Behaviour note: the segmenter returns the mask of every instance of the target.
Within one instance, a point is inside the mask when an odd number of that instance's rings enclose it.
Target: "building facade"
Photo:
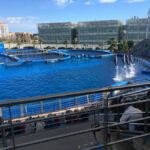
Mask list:
[[[49,23],[39,24],[38,27],[39,37],[43,38],[45,44],[55,44],[57,39],[61,45],[66,39],[69,43],[73,43],[73,39],[76,38],[78,39],[78,44],[98,44],[102,42],[103,42],[107,43],[110,38],[115,38],[117,41],[119,37],[119,29],[122,24],[122,22],[117,20],[112,20],[108,21],[95,21],[85,22],[73,23],[69,22],[63,23]]]
[[[122,24],[122,22],[117,20],[111,20],[109,21],[97,21],[83,22],[79,22],[77,28],[77,37],[80,45],[81,44],[86,44],[84,43],[91,44],[98,44],[103,42],[106,43],[110,40],[108,39],[115,38],[117,40],[119,40],[119,29]]]
[[[0,22],[0,38],[7,38],[9,36],[8,29],[8,25],[6,23]]]
[[[70,22],[67,22],[63,23],[46,23],[40,24],[38,25],[38,29],[39,37],[44,39],[44,43],[47,44],[54,44],[56,43],[56,39],[61,45],[66,40],[70,43],[72,43],[72,31],[76,25],[76,24]]]
[[[127,20],[127,40],[132,40],[136,43],[137,43],[143,40],[144,38],[145,40],[147,35],[146,31],[147,33],[147,28],[149,28],[150,30],[150,23],[148,18],[140,18],[140,19],[136,17],[135,17],[132,19]],[[150,32],[148,35],[148,38],[150,38]]]
[[[141,19],[134,17],[133,19],[129,19],[127,20],[125,25],[123,25],[122,21],[118,20],[97,21],[82,22],[74,23],[69,22],[63,23],[50,23],[40,24],[38,25],[39,37],[43,38],[45,44],[56,44],[56,40],[58,40],[59,44],[63,44],[66,39],[70,44],[72,43],[73,45],[73,39],[76,38],[78,39],[77,44],[99,44],[103,42],[107,44],[110,39],[114,38],[119,42],[125,39],[134,41],[135,44],[141,41],[147,37],[150,38],[150,31],[147,33],[148,29],[150,30],[150,17],[146,18],[141,18]]]

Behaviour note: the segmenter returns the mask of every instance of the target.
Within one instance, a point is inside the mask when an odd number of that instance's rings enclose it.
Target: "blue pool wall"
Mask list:
[[[4,46],[4,44],[2,43],[0,43],[0,53],[5,51]]]
[[[22,65],[25,63],[31,62],[34,63],[44,62],[47,63],[52,63],[64,60],[71,59],[71,54],[68,54],[69,51],[80,51],[81,53],[84,52],[99,52],[104,55],[101,56],[103,57],[110,56],[114,55],[108,50],[50,50],[49,53],[53,53],[62,54],[66,56],[64,58],[60,58],[45,60],[44,59],[34,60],[27,61],[21,58],[15,57],[12,58],[15,59],[15,62],[3,63],[0,64],[0,67],[11,67],[15,66],[14,67]],[[11,60],[11,56],[8,55],[8,52],[11,52],[9,51],[13,52],[25,50],[27,51],[30,50],[28,51],[33,50],[42,50],[40,49],[14,49],[10,50],[5,50],[6,53],[0,52],[0,55],[7,57],[10,57]],[[90,58],[97,58],[97,56],[91,55]]]

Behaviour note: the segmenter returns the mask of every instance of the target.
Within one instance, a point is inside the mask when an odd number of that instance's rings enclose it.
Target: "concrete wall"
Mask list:
[[[55,48],[60,47],[65,47],[65,45],[63,44],[57,44],[59,45],[53,44],[43,44],[42,43],[41,48],[44,48],[48,46],[53,47],[57,47]],[[10,49],[16,47],[18,47],[16,43],[11,43],[9,44],[4,44],[5,48],[9,49],[10,47]],[[79,44],[75,45],[71,44],[68,44],[67,47],[83,48],[85,46],[83,44]],[[33,46],[33,44],[24,44],[20,45],[20,47],[21,49],[28,46]],[[99,47],[99,45],[89,45],[85,48],[89,48],[96,49],[94,48]],[[109,46],[110,45],[105,45],[103,48],[103,49],[107,49]],[[40,48],[40,44],[36,44],[35,47],[36,48]]]

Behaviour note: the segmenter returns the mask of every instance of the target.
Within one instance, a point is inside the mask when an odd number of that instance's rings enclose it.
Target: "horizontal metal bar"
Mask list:
[[[41,118],[28,121],[24,122],[19,122],[12,125],[12,126],[16,126],[30,123],[35,122],[47,120],[52,119],[60,118],[70,116],[78,115],[83,114],[96,112],[102,110],[106,109],[104,108],[106,107],[102,107],[100,108],[96,108],[88,110],[81,111],[67,114],[65,114],[57,116],[53,116],[45,118]],[[148,100],[143,100],[132,102],[125,103],[121,104],[117,104],[108,106],[108,109],[119,107],[125,106],[127,105],[138,104],[143,103],[150,102],[150,99],[146,99]],[[10,124],[2,124],[4,125],[0,125],[0,128],[5,128],[10,127]]]
[[[147,100],[142,100],[138,101],[130,102],[119,104],[112,105],[108,106],[109,109],[117,107],[120,107],[128,105],[138,104],[143,103],[150,102],[150,99],[145,99]]]
[[[117,126],[130,123],[144,120],[150,119],[150,115],[149,117],[141,118],[142,119],[137,119],[121,123],[114,124],[112,125],[108,125],[107,127],[105,126],[87,129],[82,130],[74,132],[64,134],[51,137],[50,137],[43,139],[33,141],[20,144],[16,145],[16,148],[19,148],[32,145],[35,144],[37,144],[50,141],[57,140],[59,139],[68,137],[82,134],[90,132],[97,130],[108,128]],[[8,150],[12,148],[13,147],[9,147],[4,150]]]
[[[112,142],[109,143],[104,145],[104,144],[98,146],[94,146],[89,148],[85,148],[84,150],[95,150],[99,148],[103,148],[104,147],[109,146],[120,143],[132,140],[140,138],[145,137],[150,135],[150,133],[146,133],[146,134],[139,135],[129,138],[127,138],[125,139]]]
[[[130,95],[139,93],[148,91],[149,89],[150,91],[150,88],[146,88],[146,89],[137,90],[137,91],[130,92],[123,94],[119,94],[121,95],[114,96],[110,98],[107,99],[110,100],[121,97],[122,96],[129,96]]]
[[[36,102],[42,101],[53,100],[61,98],[65,98],[79,96],[90,94],[92,94],[104,92],[111,92],[115,90],[121,90],[131,88],[141,87],[146,86],[150,86],[150,82],[143,82],[145,83],[132,84],[121,86],[114,86],[114,87],[112,86],[104,88],[88,90],[73,92],[66,93],[53,95],[43,96],[41,96],[29,98],[14,100],[9,100],[1,102],[0,103],[0,107],[6,107],[15,105],[31,103]]]

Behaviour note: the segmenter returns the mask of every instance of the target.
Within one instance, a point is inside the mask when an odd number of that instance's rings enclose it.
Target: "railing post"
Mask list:
[[[8,109],[9,109],[9,113],[10,117],[9,116],[10,120],[9,119],[11,126],[11,134],[12,138],[13,148],[15,150],[16,149],[15,142],[14,133],[13,126],[12,119],[11,106],[9,106]]]
[[[77,97],[75,95],[74,101],[74,105],[77,106]]]
[[[6,139],[6,134],[4,126],[2,129],[1,127],[2,135],[2,141],[3,147],[6,147],[7,146]],[[2,112],[2,108],[0,108],[0,118],[1,116],[0,121],[0,125],[2,125],[4,121],[3,118]]]
[[[61,106],[61,98],[59,98],[59,109],[60,111],[62,107]]]
[[[20,104],[21,116],[22,118],[24,115],[23,104]]]
[[[90,95],[87,95],[87,99],[88,105],[91,101],[91,99]]]
[[[40,101],[40,103],[41,113],[45,112],[43,110],[43,101]]]
[[[150,106],[149,102],[147,103],[145,103],[145,116],[146,118],[149,114],[148,115],[149,109],[149,104]],[[148,120],[144,120],[144,130],[147,134],[148,130],[148,128],[147,123],[148,125]],[[145,143],[146,142],[145,139],[145,137],[143,141]]]
[[[107,92],[104,96],[104,128],[105,126],[104,131],[104,144],[105,146],[108,142],[108,134],[107,136],[108,132],[108,94]],[[103,149],[106,150],[108,149],[107,146]]]

